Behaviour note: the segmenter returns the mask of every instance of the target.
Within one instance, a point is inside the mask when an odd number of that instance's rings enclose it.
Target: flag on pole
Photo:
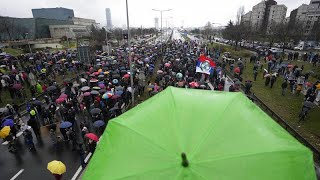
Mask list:
[[[210,75],[213,71],[213,70],[216,66],[215,62],[211,59],[205,56],[206,55],[201,55],[198,60],[197,63],[196,68],[196,72],[198,72]]]

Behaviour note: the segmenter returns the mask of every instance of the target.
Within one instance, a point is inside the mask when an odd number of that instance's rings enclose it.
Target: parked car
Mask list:
[[[269,51],[274,54],[282,53],[282,50],[278,48],[270,48]]]

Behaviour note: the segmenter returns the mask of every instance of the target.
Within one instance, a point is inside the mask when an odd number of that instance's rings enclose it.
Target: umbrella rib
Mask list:
[[[171,167],[170,167],[163,169],[157,169],[145,171],[137,174],[128,175],[124,177],[118,178],[117,177],[118,180],[125,179],[135,176],[144,174],[148,172],[156,172],[161,170],[162,171],[173,168],[175,167],[173,166]]]
[[[195,154],[200,147],[205,141],[209,136],[214,129],[215,126],[211,126],[216,122],[214,121],[212,121],[208,127],[209,127],[208,131],[206,132],[204,137],[196,147],[192,154],[192,156]],[[239,94],[233,98],[231,102],[230,100],[230,102],[225,108],[218,118],[215,119],[220,119],[225,112],[226,112],[229,107],[229,106],[233,104],[235,99],[237,100],[241,99],[237,97],[241,96],[240,97],[242,98],[243,97],[240,93],[236,93]]]
[[[137,131],[127,126],[123,125],[123,124],[116,121],[113,121],[114,123],[119,125],[120,126],[125,127],[138,135],[144,138],[151,144],[158,147],[164,151],[168,153],[168,155],[173,156],[171,157],[175,158],[177,157],[168,151],[168,150],[161,146],[155,143],[150,139],[145,136]]]
[[[258,152],[254,153],[240,154],[235,155],[226,157],[219,158],[215,158],[209,159],[209,158],[206,160],[198,162],[196,162],[196,164],[200,164],[202,163],[218,161],[230,159],[244,157],[253,156],[257,156],[264,155],[270,153],[277,153],[282,152],[280,153],[287,152],[299,152],[304,149],[294,149],[292,150],[283,150],[277,151],[273,150],[275,151]]]

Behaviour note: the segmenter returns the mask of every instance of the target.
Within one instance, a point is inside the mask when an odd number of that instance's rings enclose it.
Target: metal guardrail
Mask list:
[[[314,155],[314,159],[318,162],[320,162],[320,151],[313,145],[301,135],[300,135],[298,131],[296,131],[294,127],[287,123],[287,121],[282,118],[267,105],[258,97],[253,93],[250,90],[251,95],[248,97],[250,98],[260,107],[268,114],[280,125],[295,138],[301,143],[305,145],[307,147],[312,151]],[[234,77],[230,72],[226,70],[226,74],[230,77]],[[242,83],[241,85],[241,90],[244,91],[245,89],[245,87]]]

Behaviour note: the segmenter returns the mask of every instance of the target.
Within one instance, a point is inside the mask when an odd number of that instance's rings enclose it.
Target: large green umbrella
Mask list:
[[[83,177],[84,180],[140,179],[144,180],[157,179],[161,180],[182,179],[196,180],[200,179],[215,180],[233,179],[274,180],[295,179],[299,180],[316,179],[311,151],[302,145],[241,93],[217,92],[187,89],[167,88],[167,89],[124,114],[109,122],[107,129],[102,137]]]

